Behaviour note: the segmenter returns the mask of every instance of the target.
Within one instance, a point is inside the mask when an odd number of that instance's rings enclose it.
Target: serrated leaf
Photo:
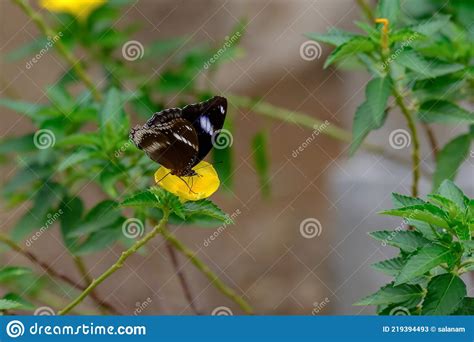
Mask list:
[[[392,193],[392,202],[395,208],[399,208],[404,207],[415,205],[421,205],[426,204],[426,202],[420,198],[416,198],[396,193]]]
[[[448,180],[444,180],[438,189],[438,193],[442,196],[450,200],[456,204],[461,210],[465,210],[467,208],[467,204],[468,200],[460,188],[455,185],[452,181]]]
[[[474,123],[474,114],[462,108],[451,102],[443,100],[428,100],[420,105],[418,116],[420,120],[429,123],[458,124],[463,122],[468,123]]]
[[[429,60],[425,58],[416,52],[412,50],[406,50],[399,54],[399,56],[395,60],[396,63],[403,66],[417,74],[416,75],[416,79],[427,79],[449,74],[459,71],[465,68],[462,64],[447,63],[441,62],[434,60]]]
[[[425,239],[420,233],[413,231],[408,231],[402,230],[396,231],[390,231],[377,231],[369,233],[370,236],[377,240],[382,241],[389,245],[399,248],[404,252],[411,253],[429,243],[429,240]]]
[[[407,219],[418,220],[426,222],[431,224],[437,226],[444,228],[449,228],[449,225],[446,220],[446,213],[441,209],[429,203],[422,205],[415,205],[391,210],[383,211],[379,214],[403,217]]]
[[[177,196],[165,190],[160,187],[153,187],[149,189],[156,197],[158,201],[160,207],[166,207],[170,209],[172,213],[176,214],[180,218],[184,220],[185,216],[183,208],[183,204]]]
[[[323,34],[313,32],[304,34],[307,38],[314,40],[336,46],[338,46],[347,42],[356,36],[356,34],[338,29],[333,27],[328,30],[327,33],[321,33]]]
[[[391,276],[395,276],[400,272],[404,265],[406,261],[403,257],[398,257],[394,258],[381,261],[371,265],[371,267],[387,275]]]
[[[410,27],[410,29],[414,31],[422,34],[427,36],[431,36],[439,31],[446,26],[449,22],[449,16],[445,16],[437,15],[439,16],[429,18],[429,19],[414,26]]]
[[[375,47],[373,43],[370,39],[365,37],[358,36],[352,38],[348,41],[337,47],[328,57],[325,62],[324,67],[325,68],[336,62],[340,61],[345,58],[356,55],[356,54],[360,53],[374,51]]]
[[[387,77],[382,78],[374,78],[368,82],[365,91],[365,100],[357,109],[354,118],[353,126],[352,130],[353,134],[353,140],[350,149],[350,154],[354,153],[362,143],[369,132],[382,126],[386,117],[386,109],[387,101],[390,95],[391,89],[391,80]]]
[[[140,192],[132,195],[121,202],[120,206],[141,207],[156,207],[159,203],[156,197],[153,193],[148,190],[146,191]]]
[[[435,244],[431,244],[423,247],[415,254],[410,257],[398,276],[396,278],[395,285],[400,285],[414,278],[422,275],[437,266],[443,263],[448,263],[452,260],[451,250],[443,246]]]
[[[404,303],[402,302],[421,300],[423,294],[423,290],[420,286],[416,285],[410,285],[406,284],[395,286],[393,284],[389,284],[370,296],[366,297],[354,304],[354,305],[358,306],[375,305],[387,305],[397,303]]]
[[[229,224],[233,222],[232,221],[227,214],[223,211],[215,204],[211,200],[203,199],[198,201],[191,201],[184,203],[183,207],[183,211],[186,218],[186,221],[190,220],[209,221],[213,224],[216,220],[217,222]]]
[[[456,311],[461,304],[463,299],[467,295],[466,286],[462,280],[457,276],[448,272],[447,274],[438,275],[433,278],[428,285],[427,289],[427,293],[424,299],[422,309],[422,315],[448,315]]]
[[[35,305],[34,305],[30,302],[26,300],[19,295],[15,293],[7,293],[3,298],[4,300],[8,300],[13,301],[20,304],[22,306],[17,308],[19,309],[28,310],[33,310],[35,309]]]
[[[115,242],[123,236],[122,231],[122,227],[124,220],[123,216],[117,220],[117,221],[110,225],[102,228],[98,231],[93,232],[87,237],[85,241],[75,247],[73,251],[74,255],[78,255],[80,256],[100,251],[109,246]]]
[[[22,308],[23,306],[21,303],[14,301],[6,299],[0,299],[0,310],[8,310]]]
[[[252,140],[253,159],[255,167],[259,180],[261,192],[264,197],[268,197],[270,193],[269,160],[267,148],[267,137],[264,131],[256,134]]]

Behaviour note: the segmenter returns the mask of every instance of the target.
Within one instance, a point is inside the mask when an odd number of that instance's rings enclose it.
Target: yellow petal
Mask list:
[[[202,161],[192,169],[198,174],[196,176],[188,177],[180,177],[170,174],[170,170],[164,167],[160,167],[155,173],[154,178],[157,185],[178,196],[183,201],[194,201],[209,197],[218,189],[220,182],[216,171],[212,165],[204,161]]]
[[[87,18],[93,11],[107,2],[107,0],[40,0],[40,6],[52,12],[62,12],[69,13],[77,17],[78,19],[83,20]]]

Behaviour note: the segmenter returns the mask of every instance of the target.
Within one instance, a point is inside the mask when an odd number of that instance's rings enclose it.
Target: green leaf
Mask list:
[[[449,21],[449,16],[445,16],[439,15],[437,16],[431,17],[427,20],[416,25],[411,27],[410,29],[414,31],[422,34],[427,36],[431,36],[433,35],[448,25]]]
[[[23,306],[21,303],[14,301],[6,299],[0,299],[0,310],[8,310],[22,308]]]
[[[82,200],[78,197],[71,198],[67,197],[63,201],[61,205],[62,214],[60,218],[60,228],[63,240],[65,245],[68,250],[72,252],[75,248],[78,243],[78,239],[74,237],[69,237],[72,233],[80,223],[84,210],[84,206]]]
[[[79,133],[66,136],[58,140],[56,143],[57,146],[65,147],[76,146],[100,146],[101,141],[98,135],[94,131],[89,133]]]
[[[203,199],[198,201],[189,201],[183,204],[183,211],[187,221],[201,222],[213,224],[217,222],[218,223],[224,223],[229,224],[233,222],[226,213],[221,210],[218,206],[211,201],[206,199]]]
[[[376,11],[376,17],[379,18],[384,18],[388,19],[391,27],[395,27],[398,21],[398,18],[400,14],[400,5],[399,0],[380,0],[378,3]]]
[[[16,302],[20,304],[22,306],[17,308],[19,309],[30,310],[33,310],[37,307],[30,302],[22,298],[22,297],[15,293],[7,293],[3,298],[4,300],[8,300]]]
[[[159,207],[167,207],[171,209],[171,212],[175,213],[178,217],[184,220],[185,216],[183,208],[183,204],[178,197],[171,193],[165,190],[160,187],[153,187],[149,189],[156,197],[159,203]]]
[[[410,301],[418,301],[422,299],[423,293],[423,289],[418,285],[410,285],[406,284],[395,286],[393,284],[389,284],[370,296],[366,297],[354,304],[354,305],[358,306],[375,305],[387,305],[397,303],[401,303]]]
[[[62,85],[58,85],[51,86],[46,89],[46,93],[48,97],[51,102],[57,109],[61,111],[63,115],[70,115],[74,107],[74,101],[72,97]]]
[[[119,90],[115,88],[111,88],[107,93],[105,98],[104,103],[100,111],[100,123],[101,131],[105,133],[105,143],[110,145],[111,141],[107,140],[111,138],[113,143],[116,136],[124,133],[128,129],[128,125],[127,118],[123,109],[124,105],[122,99],[122,95]]]
[[[456,204],[461,210],[465,210],[467,208],[467,204],[468,200],[460,188],[456,186],[453,182],[449,180],[444,180],[438,189],[438,193],[442,196],[450,200]]]
[[[474,123],[474,114],[462,108],[451,102],[442,100],[430,100],[421,104],[419,109],[418,116],[420,120],[429,123],[435,123],[454,124],[458,125],[460,123]]]
[[[395,285],[400,285],[416,277],[420,276],[441,264],[450,262],[452,258],[451,250],[443,246],[436,244],[431,244],[422,248],[415,254],[410,257],[398,276],[395,281]]]
[[[5,266],[7,267],[0,268],[0,282],[3,282],[2,283],[26,274],[31,274],[31,270],[25,267],[9,266]]]
[[[27,135],[16,137],[7,138],[0,141],[0,154],[13,153],[11,152],[18,153],[23,153],[32,151],[37,150],[36,146],[35,146],[33,141],[34,134],[27,134]]]
[[[449,315],[459,308],[466,294],[466,286],[462,280],[456,275],[450,273],[439,275],[432,278],[427,288],[427,293],[423,302],[422,311],[422,315]]]
[[[89,235],[85,241],[79,245],[73,250],[74,254],[80,256],[100,251],[109,246],[115,242],[122,237],[122,231],[121,227],[125,219],[121,218],[111,225],[107,227],[102,227],[100,231],[96,231]]]
[[[270,188],[269,165],[269,160],[267,148],[267,137],[264,131],[256,134],[252,140],[253,159],[255,167],[259,180],[261,192],[264,197],[268,197],[270,193]]]
[[[82,162],[90,159],[91,155],[90,151],[84,150],[80,150],[78,151],[66,156],[66,158],[62,160],[59,164],[57,168],[59,172],[61,172],[73,166]]]
[[[119,220],[121,219],[120,213],[117,209],[118,204],[114,201],[110,200],[106,200],[99,203],[89,211],[82,222],[73,230],[66,237],[79,237],[83,235],[92,233],[100,230],[105,227],[115,224]]]
[[[367,83],[365,94],[366,99],[357,109],[354,118],[353,126],[352,130],[353,134],[353,140],[350,149],[350,154],[352,154],[356,151],[370,131],[381,127],[385,121],[386,115],[386,109],[387,101],[390,95],[391,87],[391,80],[387,77],[382,78],[374,78]]]
[[[319,34],[321,33],[306,33],[305,36],[313,40],[325,43],[332,45],[337,46],[341,45],[347,42],[356,36],[354,33],[349,32],[338,29],[333,27],[328,30],[327,33]]]
[[[470,297],[464,297],[458,309],[452,314],[455,315],[474,316],[474,298]]]
[[[147,191],[140,192],[132,195],[128,197],[121,202],[121,206],[138,207],[156,207],[159,203],[158,199],[156,197],[151,191],[147,190]]]
[[[32,57],[37,54],[40,50],[44,48],[48,41],[46,37],[42,36],[17,48],[12,51],[8,52],[5,57],[5,61],[11,62],[19,60],[28,57]],[[31,69],[29,62],[26,67],[27,69]],[[33,65],[35,64],[30,64]]]
[[[42,108],[42,105],[38,104],[21,101],[12,100],[4,98],[0,98],[0,106],[2,106],[16,112],[24,115],[28,117],[33,119],[36,117],[36,113]]]
[[[392,231],[375,231],[368,234],[375,239],[383,242],[389,245],[399,248],[404,252],[411,253],[429,243],[429,240],[425,239],[420,233],[413,231],[397,230]]]
[[[356,54],[360,53],[374,51],[375,47],[373,43],[369,38],[365,37],[358,36],[352,38],[348,41],[337,47],[328,57],[325,62],[324,67],[325,68],[336,62],[340,61],[345,58],[356,55]]]
[[[400,272],[404,265],[405,265],[406,261],[403,257],[397,257],[395,258],[389,259],[381,261],[371,265],[371,267],[387,275],[391,276],[395,276]]]
[[[408,196],[396,193],[392,193],[392,201],[393,205],[397,208],[405,207],[415,205],[423,205],[427,203],[425,201],[421,199]]]
[[[430,60],[426,59],[416,52],[412,50],[405,50],[396,58],[395,62],[398,64],[403,66],[417,74],[416,79],[426,79],[433,78],[444,75],[450,74],[465,68],[463,64],[445,63],[434,60]]]
[[[415,205],[391,210],[383,211],[379,214],[386,215],[396,216],[403,217],[409,219],[419,220],[444,228],[449,228],[449,225],[446,220],[446,213],[441,209],[429,203],[422,205]]]

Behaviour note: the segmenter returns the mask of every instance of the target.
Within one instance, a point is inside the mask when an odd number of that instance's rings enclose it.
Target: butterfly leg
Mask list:
[[[191,189],[193,188],[188,185],[188,184],[183,178],[179,177],[180,181],[181,180],[185,183],[188,188],[190,193],[196,194],[196,192],[195,192]]]

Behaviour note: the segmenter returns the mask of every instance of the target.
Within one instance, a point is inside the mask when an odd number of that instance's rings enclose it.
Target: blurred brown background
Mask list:
[[[239,210],[235,226],[228,227],[207,248],[203,242],[215,231],[175,227],[175,231],[229,285],[245,296],[259,314],[368,314],[373,312],[350,304],[389,280],[375,274],[368,265],[393,252],[387,247],[382,247],[368,238],[366,231],[397,226],[398,222],[376,216],[376,211],[390,207],[390,192],[408,193],[410,182],[409,168],[363,151],[348,161],[346,146],[321,134],[295,159],[292,154],[311,134],[310,130],[263,118],[253,113],[242,111],[237,117],[234,137],[236,165],[235,194],[217,194],[213,199],[229,213]],[[312,61],[302,60],[299,50],[306,32],[322,32],[333,26],[355,30],[352,23],[360,14],[355,2],[349,0],[295,1],[273,0],[236,0],[222,1],[200,0],[161,1],[142,0],[129,7],[118,24],[139,22],[144,28],[134,37],[145,45],[154,39],[193,34],[193,41],[221,41],[242,17],[248,18],[247,31],[243,39],[244,56],[227,64],[217,74],[217,83],[222,92],[261,97],[272,104],[298,111],[349,129],[355,108],[363,99],[367,75],[362,72],[340,72],[331,68],[323,71],[322,65],[331,48],[322,44],[322,57]],[[151,298],[151,303],[142,314],[190,314],[187,305],[161,240],[156,239],[151,257],[133,256],[124,268],[98,288],[100,296],[115,304],[124,314],[133,314],[138,304]],[[33,102],[46,101],[43,91],[45,86],[55,81],[65,65],[51,50],[33,69],[25,70],[23,61],[13,64],[0,60],[0,96],[14,96]],[[7,0],[0,0],[0,56],[38,35],[34,23]],[[270,200],[262,200],[251,160],[250,138],[264,126],[270,135],[272,194]],[[197,308],[208,314],[216,307],[225,306],[239,314],[238,308],[216,291],[202,275],[180,257],[181,264],[191,286]],[[57,258],[63,248],[57,229],[51,229],[32,247],[32,251],[57,269],[79,279],[68,258]],[[31,129],[28,120],[1,108],[0,137],[19,135]],[[105,253],[87,258],[86,262],[94,275],[99,275],[116,259],[121,250],[118,246]],[[373,133],[369,140],[390,149],[388,138],[390,130],[405,126],[395,111],[384,130]],[[321,235],[308,239],[300,234],[300,223],[306,218],[316,218],[322,225]],[[2,231],[10,229],[25,208],[7,210],[2,208],[0,218]],[[472,195],[472,157],[461,173],[460,183]],[[92,185],[81,194],[91,206],[102,195]],[[19,264],[28,262],[13,254],[2,254],[0,264]],[[422,194],[429,192],[429,181],[422,180]],[[2,182],[9,177],[11,169],[3,169],[1,177]],[[444,141],[454,132],[438,130]],[[431,157],[424,162],[425,169],[432,169]],[[406,157],[410,153],[406,150],[395,151]]]

